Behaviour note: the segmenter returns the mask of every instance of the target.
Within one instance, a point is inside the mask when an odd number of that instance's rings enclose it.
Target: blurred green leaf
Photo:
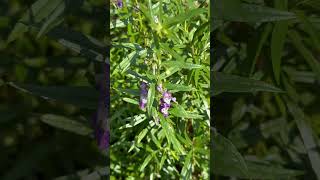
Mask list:
[[[63,116],[51,114],[45,114],[41,116],[41,120],[45,123],[56,128],[62,129],[74,133],[85,136],[90,134],[92,133],[92,129],[89,128],[81,123],[78,122],[70,119]]]
[[[140,171],[143,171],[148,164],[151,160],[153,157],[154,153],[150,154],[149,154],[145,159],[143,163],[140,167]]]
[[[280,83],[281,63],[282,55],[283,57],[284,44],[286,39],[288,28],[288,22],[286,21],[282,21],[280,22],[276,22],[273,29],[271,43],[271,56],[273,68],[275,79],[278,85]],[[286,0],[275,0],[275,5],[277,9],[281,9],[283,10],[287,9],[286,4]]]
[[[149,128],[146,128],[142,130],[137,137],[137,143],[139,144],[144,137],[145,137],[149,130],[147,129]]]
[[[19,90],[30,93],[35,95],[40,96],[46,99],[56,100],[59,101],[72,104],[79,107],[85,108],[96,109],[98,105],[99,95],[97,91],[92,88],[83,86],[78,87],[74,86],[72,87],[60,86],[62,87],[54,86],[49,87],[47,86],[41,86],[26,84],[21,84],[11,83],[10,85]]]
[[[231,144],[233,143],[219,134],[217,133],[213,135],[213,139],[211,140],[214,144],[211,150],[212,162],[211,171],[215,174],[229,176],[234,176],[249,177],[248,174],[248,168],[243,158],[236,148],[233,144]]]
[[[164,83],[164,85],[170,92],[175,93],[173,92],[186,91],[191,91],[195,90],[195,89],[189,86],[187,86],[180,84]]]
[[[205,9],[200,8],[196,9],[193,9],[186,12],[182,14],[177,15],[173,17],[168,18],[166,19],[164,24],[162,25],[166,28],[170,28],[170,27],[175,25],[178,24],[182,23],[191,18],[207,12],[207,10]]]
[[[305,47],[300,36],[296,31],[292,30],[288,32],[290,33],[289,34],[291,41],[292,39],[293,44],[295,47],[304,58],[310,67],[316,74],[318,79],[320,79],[320,64],[310,51]]]
[[[214,84],[213,91],[211,91],[212,95],[216,95],[221,93],[224,92],[241,93],[248,92],[256,92],[260,91],[271,92],[279,93],[283,92],[282,90],[278,88],[264,82],[255,80],[233,75],[225,74],[218,72],[212,72],[213,84]]]
[[[308,123],[307,118],[301,108],[300,109],[297,105],[290,101],[287,101],[287,105],[289,110],[293,117],[297,125],[301,135],[303,141],[305,146],[308,153],[309,159],[311,163],[312,168],[318,179],[320,179],[320,172],[318,171],[320,168],[320,155],[318,150],[316,149],[318,148],[317,141],[319,141],[319,139],[316,140],[314,137],[313,132]]]
[[[242,22],[267,22],[276,21],[287,20],[295,18],[295,14],[285,11],[283,11],[268,7],[264,6],[251,4],[241,3],[240,0],[227,0],[223,1],[218,1],[214,4],[213,9],[213,18],[224,19],[224,20]]]

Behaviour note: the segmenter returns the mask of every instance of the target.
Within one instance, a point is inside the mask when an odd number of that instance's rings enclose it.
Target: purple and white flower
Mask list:
[[[165,118],[169,116],[169,112],[168,111],[171,106],[171,101],[176,102],[176,98],[171,96],[173,95],[170,92],[166,91],[164,93],[163,91],[162,98],[160,100],[160,108],[159,106],[160,111],[164,116]]]
[[[140,100],[139,105],[140,109],[144,110],[146,108],[147,102],[148,91],[148,87],[147,83],[142,81],[140,85]]]
[[[121,0],[117,0],[117,6],[120,8],[124,7],[123,6],[123,1]]]

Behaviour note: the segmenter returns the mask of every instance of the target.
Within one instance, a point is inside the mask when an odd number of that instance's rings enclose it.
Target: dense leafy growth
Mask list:
[[[111,145],[110,154],[111,162],[110,167],[111,179],[131,178],[140,179],[145,178],[176,179],[180,178],[187,179],[209,179],[209,121],[210,117],[209,106],[209,85],[210,81],[209,56],[209,1],[171,1],[167,0],[157,1],[146,0],[144,1],[124,1],[121,8],[115,3],[111,11],[111,35],[112,39],[111,62],[111,81],[112,87],[111,98]]]
[[[211,31],[212,51],[211,62],[212,84],[211,93],[213,100],[214,113],[213,146],[211,154],[212,160],[211,175],[217,179],[229,177],[260,179],[320,179],[320,173],[319,136],[320,132],[318,107],[319,97],[318,89],[319,85],[320,26],[319,1],[315,0],[296,1],[278,0],[259,0],[255,1],[247,0],[226,0],[224,1],[215,1],[212,7]]]
[[[1,162],[0,169],[0,179],[10,180],[21,179],[77,179],[81,178],[96,179],[107,175],[106,153],[99,150],[93,138],[93,130],[90,124],[93,114],[97,109],[99,93],[95,88],[94,75],[100,72],[94,66],[101,66],[107,54],[106,48],[108,44],[104,42],[106,38],[105,24],[101,23],[106,21],[108,11],[105,7],[105,1],[59,0],[49,0],[23,1],[14,0],[0,2],[0,30],[1,34],[0,47],[1,56],[0,67],[0,135]]]

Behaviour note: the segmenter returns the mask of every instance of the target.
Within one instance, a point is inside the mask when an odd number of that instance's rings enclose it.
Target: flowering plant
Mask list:
[[[208,13],[209,1],[176,2],[166,1],[153,2],[149,1],[123,1],[121,8],[115,2],[111,17],[111,32],[113,48],[111,50],[111,80],[113,81],[111,90],[114,97],[111,101],[111,141],[110,145],[111,167],[111,177],[118,179],[122,177],[141,177],[176,178],[180,177],[187,179],[201,177],[206,178],[208,174],[209,158],[209,121],[210,117],[209,106],[209,40]],[[124,159],[119,157],[124,153],[128,153]]]

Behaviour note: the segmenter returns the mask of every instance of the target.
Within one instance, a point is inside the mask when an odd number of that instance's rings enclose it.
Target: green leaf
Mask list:
[[[139,105],[139,102],[137,100],[129,98],[123,98],[123,101],[136,105]]]
[[[147,102],[147,110],[149,115],[152,115],[152,110],[153,104],[155,97],[155,83],[154,85],[153,83],[149,85],[148,95]]]
[[[259,179],[292,179],[295,177],[303,174],[303,172],[298,170],[285,169],[281,167],[275,166],[273,166],[269,164],[263,164],[247,161],[246,162],[248,169],[250,178]]]
[[[171,114],[177,117],[192,119],[201,119],[204,117],[201,115],[195,114],[187,111],[180,105],[179,104],[175,104],[173,108],[170,110],[170,114]]]
[[[286,11],[283,11],[268,7],[264,6],[251,4],[241,3],[240,0],[225,0],[223,1],[217,1],[213,7],[213,14],[212,18],[217,19],[221,19],[229,21],[246,22],[256,22],[254,23],[268,22],[286,20],[292,19],[296,18],[294,14]]]
[[[168,28],[175,25],[182,23],[191,18],[207,12],[207,10],[203,8],[196,8],[198,9],[193,9],[186,12],[182,14],[177,15],[173,17],[168,18],[163,22],[166,22],[162,25],[166,28]]]
[[[124,121],[131,121],[131,122],[125,125],[120,127],[119,129],[130,128],[135,126],[146,120],[146,118],[145,114],[140,114],[138,115],[134,115],[136,116],[126,118]]]
[[[50,15],[46,17],[46,21],[42,24],[40,31],[39,31],[37,36],[38,38],[42,35],[50,30],[50,29],[54,27],[52,25],[56,26],[60,24],[63,21],[59,21],[59,19],[58,18],[64,13],[65,9],[65,3],[61,2]],[[54,23],[57,22],[59,23]]]
[[[22,35],[29,30],[28,27],[30,24],[34,24],[42,22],[45,18],[49,17],[51,13],[53,13],[58,7],[62,8],[62,10],[57,10],[59,11],[63,11],[65,7],[59,7],[65,5],[64,4],[64,0],[39,0],[34,3],[31,7],[22,17],[11,32],[8,38],[7,42],[9,43],[13,41]]]
[[[175,136],[175,133],[172,126],[171,126],[163,116],[160,116],[160,121],[166,137],[168,141],[169,144],[172,143],[174,149],[182,154],[186,154],[185,153],[183,146],[180,143]]]
[[[258,41],[254,39],[254,42],[249,44],[250,47],[248,49],[249,53],[248,53],[250,60],[251,58],[253,59],[252,61],[250,73],[251,76],[254,72],[254,69],[257,61],[259,57],[263,47],[267,40],[269,35],[270,35],[272,28],[271,24],[267,24],[263,31],[261,35],[261,37]],[[258,42],[258,44],[255,43]],[[252,50],[253,49],[255,50]]]
[[[212,162],[211,170],[214,174],[228,176],[239,176],[248,178],[248,169],[246,164],[244,160],[231,141],[230,141],[224,137],[217,133],[215,133],[214,135],[213,133],[213,138],[211,141],[213,142],[213,146],[211,150]]]
[[[179,61],[166,61],[162,63],[164,66],[169,67],[179,67],[181,69],[199,69],[203,68],[203,66],[198,64],[189,63],[181,61],[177,60]]]
[[[303,25],[303,30],[305,30],[311,38],[311,42],[312,41],[315,48],[316,49],[319,51],[320,51],[320,34],[319,36],[318,31],[305,15],[303,12],[299,11],[295,13],[296,14],[300,21]]]
[[[154,153],[153,153],[151,154],[150,154],[146,157],[144,161],[140,167],[140,171],[143,171],[148,164],[150,162],[154,155]]]
[[[164,87],[166,87],[170,92],[175,93],[173,92],[186,91],[191,91],[195,90],[195,89],[189,86],[187,86],[180,84],[164,83]]]
[[[161,170],[163,166],[165,161],[167,158],[167,157],[166,153],[164,153],[161,158],[159,166],[160,171]]]
[[[82,34],[82,33],[76,31],[70,30],[60,27],[56,27],[52,29],[46,34],[46,35],[56,40],[61,44],[66,47],[76,52],[81,54],[86,57],[87,57],[92,60],[100,62],[105,62],[109,63],[107,58],[106,60],[107,55],[107,45],[90,36]]]
[[[162,63],[163,65],[167,67],[166,71],[161,74],[160,75],[160,79],[165,79],[169,77],[175,73],[183,69],[199,69],[204,68],[200,65],[191,63],[187,63],[179,60],[175,61],[166,61]]]
[[[79,107],[92,109],[96,109],[98,105],[99,98],[99,94],[98,93],[95,89],[88,87],[83,86],[75,87],[77,86],[70,87],[60,86],[62,87],[56,86],[41,86],[24,84],[20,84],[10,83],[10,85],[19,90],[33,94],[41,97],[47,99],[55,100],[63,102],[72,104]]]
[[[41,116],[41,121],[42,121],[47,124],[54,127],[68,131],[81,135],[85,135],[84,136],[88,135],[92,133],[92,129],[91,129],[76,121],[66,118],[67,117],[51,114],[46,114]]]
[[[320,165],[320,154],[318,150],[317,149],[317,141],[319,141],[319,139],[316,140],[312,132],[313,132],[310,126],[307,122],[307,118],[301,108],[294,103],[288,100],[287,103],[288,108],[297,125],[301,135],[303,142],[308,154],[309,159],[311,163],[312,168],[318,179],[320,179],[320,171],[319,173]]]
[[[147,52],[147,50],[143,50],[141,51],[134,51],[129,54],[119,65],[118,67],[121,73],[123,73],[127,71],[132,63],[139,57],[146,54]]]
[[[222,93],[222,92],[237,93],[241,93],[252,92],[252,93],[260,91],[271,92],[279,93],[283,92],[282,90],[278,88],[264,82],[233,75],[226,74],[218,72],[215,72],[211,71],[213,80],[212,85],[213,83],[213,88],[212,95],[216,95]]]
[[[317,59],[313,56],[312,52],[309,51],[304,45],[301,38],[297,32],[293,30],[289,31],[289,36],[293,43],[293,44],[298,51],[304,58],[310,67],[316,74],[318,79],[320,79],[320,64]]]
[[[151,138],[152,140],[159,149],[163,148],[162,147],[161,144],[158,140],[154,134],[156,130],[154,129],[152,129],[150,135],[151,133]]]
[[[184,165],[181,171],[181,174],[184,179],[190,179],[191,174],[192,172],[192,168],[191,170],[192,164],[191,160],[193,153],[192,149],[190,152],[189,150],[189,152],[185,158]]]
[[[286,39],[288,28],[288,22],[286,21],[282,21],[280,22],[276,22],[272,33],[271,46],[271,55],[273,70],[276,82],[277,82],[278,85],[280,82],[281,63],[281,59],[283,55],[284,44]],[[286,9],[285,4],[286,4],[285,0],[275,0],[275,3],[278,9]]]
[[[142,130],[137,137],[137,144],[139,144],[144,137],[145,137],[149,130],[147,129],[149,128],[146,128]]]

